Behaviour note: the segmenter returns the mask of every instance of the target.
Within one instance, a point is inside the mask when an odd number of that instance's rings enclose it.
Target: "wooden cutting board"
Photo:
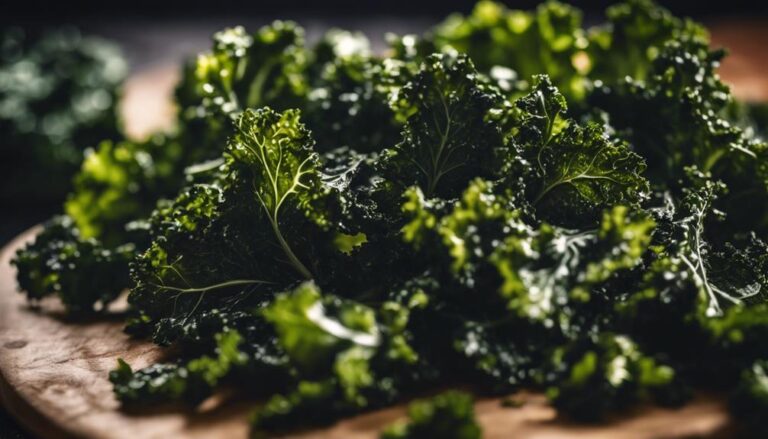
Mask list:
[[[122,412],[106,377],[119,356],[138,368],[162,359],[162,351],[150,343],[130,339],[122,331],[122,320],[119,313],[85,320],[68,318],[56,300],[44,301],[38,309],[28,307],[23,296],[15,291],[15,270],[8,264],[15,250],[35,235],[33,229],[18,237],[0,252],[0,403],[32,433],[43,438],[81,437],[98,439],[173,438],[246,438],[249,430],[247,418],[255,403],[222,394],[208,400],[200,408],[168,407],[137,413]],[[521,393],[515,397],[525,403],[519,408],[504,408],[500,399],[486,399],[476,402],[476,411],[486,437],[502,439],[515,438],[557,439],[564,438],[637,438],[732,437],[731,424],[722,399],[700,396],[679,410],[644,407],[599,425],[575,425],[560,419],[541,394]],[[170,97],[177,74],[174,66],[162,66],[142,72],[128,81],[122,106],[127,132],[134,137],[143,137],[155,130],[169,127],[174,112]],[[714,27],[713,40],[734,49],[722,68],[723,77],[737,82],[733,92],[744,100],[768,100],[768,80],[763,76],[768,59],[755,57],[755,53],[765,54],[765,49],[754,44],[768,34],[762,21],[749,27],[751,36],[745,36],[743,24],[724,22]],[[384,426],[404,416],[405,408],[401,406],[343,420],[329,427],[283,436],[298,439],[361,439],[376,438]]]

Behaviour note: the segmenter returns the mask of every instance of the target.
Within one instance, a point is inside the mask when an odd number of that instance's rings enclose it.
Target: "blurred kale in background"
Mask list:
[[[56,210],[70,189],[72,176],[79,169],[85,149],[96,146],[102,139],[120,139],[119,121],[116,109],[120,87],[127,74],[127,65],[116,45],[101,39],[83,36],[76,28],[64,28],[47,31],[38,36],[29,35],[19,28],[11,27],[0,31],[0,144],[0,201],[6,206],[47,205]]]

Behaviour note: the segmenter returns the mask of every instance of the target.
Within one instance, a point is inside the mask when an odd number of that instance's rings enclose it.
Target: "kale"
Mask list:
[[[129,287],[128,267],[135,254],[149,244],[150,238],[144,218],[153,211],[157,199],[175,194],[184,183],[180,144],[173,137],[157,135],[143,142],[124,141],[120,142],[104,141],[94,150],[87,150],[81,170],[74,178],[74,190],[69,195],[65,204],[66,216],[43,223],[43,230],[32,243],[18,251],[13,262],[17,266],[19,283],[26,292],[38,296],[54,293],[68,298],[62,301],[68,308],[88,311],[98,301],[105,305],[117,298],[120,292]],[[62,265],[67,260],[67,269]]]
[[[667,43],[674,40],[700,40],[706,42],[707,38],[706,30],[699,24],[689,19],[681,19],[672,15],[669,11],[650,0],[630,0],[609,7],[606,11],[607,23],[590,30],[588,36],[590,57],[593,61],[588,76],[603,83],[613,84],[627,77],[642,81],[646,80],[651,73],[652,62],[659,54]]]
[[[179,181],[183,172],[181,160],[182,150],[180,143],[172,137],[157,135],[143,142],[122,141],[117,143],[105,141],[92,150],[87,150],[80,171],[74,178],[74,187],[65,204],[65,211],[75,222],[83,236],[96,238],[108,245],[118,245],[126,241],[126,225],[134,220],[147,217],[155,207],[155,200],[174,195],[183,183]]]
[[[71,311],[104,306],[127,287],[130,307],[127,331],[173,349],[167,362],[135,370],[122,361],[111,375],[117,397],[126,407],[177,401],[197,404],[228,383],[241,383],[242,392],[261,400],[253,417],[254,436],[325,423],[455,386],[479,395],[502,395],[525,387],[545,392],[562,415],[593,422],[639,403],[682,404],[696,388],[733,393],[732,405],[751,430],[760,426],[768,333],[768,202],[768,149],[761,110],[734,101],[716,71],[724,52],[710,48],[704,28],[645,0],[630,0],[608,9],[607,23],[585,30],[577,8],[549,1],[530,13],[482,0],[468,17],[455,15],[422,35],[388,36],[391,51],[375,55],[363,35],[334,29],[309,46],[296,23],[277,21],[251,34],[238,27],[215,34],[212,50],[187,65],[176,95],[179,109],[175,131],[142,142],[108,141],[88,153],[66,204],[68,216],[54,220],[15,258],[20,286],[33,301],[56,293]],[[412,405],[409,423],[390,427],[383,437],[480,437],[470,397],[457,392]]]
[[[637,205],[648,195],[649,184],[643,176],[646,167],[644,159],[632,151],[627,143],[609,139],[601,125],[591,122],[583,127],[564,117],[567,107],[562,95],[551,84],[547,77],[534,77],[534,85],[531,92],[514,103],[522,111],[517,141],[523,159],[534,166],[534,175],[523,175],[534,183],[528,191],[540,217],[564,225],[580,225],[574,218],[594,218],[601,208],[617,204]]]
[[[408,410],[409,418],[409,423],[396,424],[386,429],[381,435],[381,439],[398,439],[436,437],[451,439],[475,439],[481,437],[482,430],[474,418],[474,408],[472,399],[468,394],[456,391],[447,391],[428,400],[422,400],[411,403]]]
[[[294,103],[299,102],[306,91],[305,79],[303,72],[306,62],[306,55],[304,48],[303,30],[294,23],[278,21],[263,27],[251,36],[241,27],[228,28],[213,35],[213,48],[211,52],[198,56],[194,73],[197,87],[196,91],[204,108],[214,114],[235,115],[247,108],[259,107],[267,105],[288,108]]]
[[[202,401],[223,378],[232,374],[232,369],[244,366],[250,359],[239,347],[243,337],[235,330],[216,334],[215,357],[203,356],[192,360],[184,364],[157,364],[136,372],[122,359],[118,359],[118,367],[110,373],[110,380],[114,385],[116,394],[125,404],[136,404],[148,401],[172,401],[184,398],[194,401]]]
[[[453,50],[468,54],[481,70],[487,72],[496,66],[507,66],[513,69],[525,80],[534,75],[545,73],[550,75],[554,83],[571,98],[579,99],[583,96],[586,84],[583,74],[584,66],[579,64],[579,58],[585,59],[584,49],[588,46],[582,24],[582,12],[569,5],[555,1],[545,1],[534,11],[507,10],[502,4],[490,1],[479,1],[470,16],[452,15],[433,30],[430,36],[439,51]]]
[[[428,197],[435,195],[450,198],[467,183],[472,176],[492,176],[499,149],[503,147],[500,131],[493,122],[485,120],[488,113],[501,99],[500,95],[480,78],[467,56],[433,55],[426,59],[414,79],[399,91],[397,104],[408,116],[402,134],[402,140],[386,155],[387,165],[391,167],[392,179],[405,187],[418,184]]]
[[[112,249],[106,248],[97,240],[83,237],[67,215],[54,218],[44,225],[44,230],[26,247],[18,251],[12,263],[18,269],[19,289],[25,293],[30,300],[38,301],[50,295],[57,295],[71,311],[90,311],[98,304],[105,307],[118,296],[121,291],[128,286],[127,272],[125,268],[134,253],[133,246],[129,244]]]
[[[643,354],[628,336],[602,333],[597,340],[582,340],[555,350],[552,359],[554,366],[552,379],[555,384],[547,389],[547,393],[556,407],[577,418],[590,421],[596,420],[606,411],[619,409],[624,405],[635,402],[639,399],[655,398],[662,401],[675,402],[675,370],[651,357]]]
[[[748,429],[747,432],[752,433],[763,431],[766,421],[763,415],[768,401],[768,367],[764,360],[755,362],[752,366],[744,370],[738,386],[731,399],[730,404],[733,412],[737,418],[743,421]],[[745,436],[751,437],[750,433]]]
[[[311,92],[307,97],[307,122],[317,141],[319,151],[330,151],[342,147],[348,147],[360,153],[376,152],[397,142],[402,123],[398,120],[397,113],[390,105],[391,96],[405,84],[411,73],[407,69],[408,65],[390,60],[385,61],[374,58],[368,55],[350,55],[343,57],[333,58],[322,65]]]
[[[117,140],[121,138],[117,114],[118,90],[127,73],[126,63],[119,50],[113,43],[95,37],[83,36],[75,27],[50,30],[39,35],[28,33],[16,26],[0,30],[0,136],[3,140],[0,158],[2,179],[0,186],[3,202],[24,206],[29,198],[50,203],[60,203],[71,187],[70,179],[77,170],[85,149],[94,146],[104,139]]]

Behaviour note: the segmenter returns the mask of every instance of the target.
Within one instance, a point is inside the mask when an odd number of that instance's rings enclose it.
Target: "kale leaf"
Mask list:
[[[381,439],[403,439],[412,438],[435,437],[450,439],[476,439],[481,437],[482,430],[475,420],[473,401],[468,394],[456,391],[447,391],[428,400],[422,400],[411,403],[408,410],[409,418],[409,423],[396,424],[385,430],[381,435]]]

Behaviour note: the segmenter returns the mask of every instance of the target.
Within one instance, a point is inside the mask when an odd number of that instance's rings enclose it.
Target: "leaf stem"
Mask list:
[[[299,273],[303,277],[308,280],[313,279],[313,275],[298,258],[284,238],[277,223],[276,219],[270,216],[270,222],[274,233],[279,243],[292,265]]]
[[[264,284],[270,284],[273,282],[259,280],[245,279],[236,279],[215,284],[203,287],[194,287],[184,288],[161,285],[156,286],[161,289],[178,292],[182,294],[200,292],[206,292],[211,290],[224,288],[241,285]]]

